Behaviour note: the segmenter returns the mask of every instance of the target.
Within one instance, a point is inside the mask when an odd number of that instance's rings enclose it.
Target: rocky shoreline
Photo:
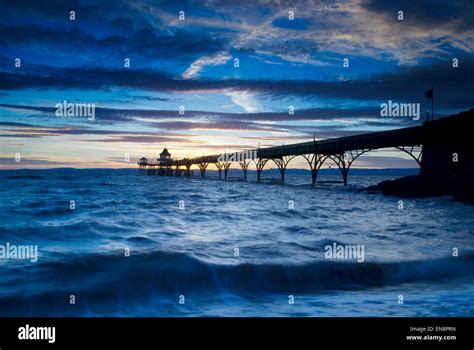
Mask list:
[[[414,175],[391,180],[382,181],[376,185],[367,187],[365,190],[370,193],[381,192],[385,195],[389,195],[402,197],[423,198],[442,196],[452,196],[453,200],[467,203],[474,204],[474,184],[473,182],[458,184],[456,187],[443,182],[438,179],[432,179],[419,175]]]

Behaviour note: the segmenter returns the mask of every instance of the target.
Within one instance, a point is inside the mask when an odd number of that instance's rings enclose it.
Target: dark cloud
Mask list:
[[[98,140],[94,140],[94,142],[119,143],[117,142],[136,143],[156,143],[179,142],[188,143],[193,142],[187,138],[182,137],[182,138],[151,135],[124,135],[122,136],[115,136],[110,138]]]
[[[37,25],[22,26],[20,25],[10,25],[0,24],[0,36],[3,40],[4,45],[22,45],[26,44],[43,45],[53,45],[57,47],[62,46],[64,49],[71,48],[83,50],[95,42],[95,37],[89,34],[87,34],[75,27],[66,29],[58,30]]]
[[[22,138],[27,137],[40,137],[51,136],[74,135],[100,135],[111,136],[111,138],[99,140],[97,141],[108,142],[117,142],[115,141],[126,142],[150,142],[154,139],[154,142],[170,141],[183,142],[188,142],[189,138],[197,135],[191,134],[186,134],[186,139],[182,134],[170,132],[160,132],[160,136],[154,132],[130,131],[112,130],[96,129],[85,127],[72,126],[62,127],[64,126],[53,127],[39,126],[30,124],[10,122],[0,122],[0,127],[11,127],[9,128],[2,128],[3,132],[0,137],[18,137]]]
[[[21,0],[17,1],[6,2],[2,4],[2,10],[5,14],[4,20],[18,21],[27,18],[32,22],[41,23],[45,25],[63,24],[72,25],[79,24],[77,25],[95,23],[115,25],[114,29],[131,29],[127,24],[127,20],[131,17],[136,18],[132,25],[133,28],[143,23],[142,14],[140,10],[133,6],[133,3],[125,0],[103,0],[99,1],[79,0]],[[70,11],[75,11],[76,15],[75,22],[69,22]]]
[[[21,123],[15,122],[6,122],[0,121],[0,126],[5,126],[22,127],[36,127],[32,124]]]
[[[154,126],[160,129],[173,130],[195,130],[199,129],[204,130],[222,130],[224,131],[229,130],[236,131],[234,130],[249,131],[263,131],[280,132],[284,132],[287,130],[277,125],[272,125],[258,124],[253,122],[245,121],[226,121],[223,117],[222,120],[217,120],[214,122],[195,122],[171,121],[165,122],[153,123]]]
[[[266,96],[281,97],[326,98],[349,99],[363,101],[374,101],[374,107],[387,100],[396,100],[408,102],[424,102],[424,91],[434,86],[439,104],[444,108],[466,109],[472,106],[471,82],[465,77],[474,76],[474,59],[460,56],[458,68],[453,68],[450,61],[430,66],[405,68],[395,73],[378,74],[367,78],[343,81],[289,80],[256,80],[224,79],[218,80],[204,79],[182,80],[161,71],[143,70],[116,70],[97,68],[60,69],[54,68],[43,69],[40,74],[16,74],[0,71],[0,89],[5,91],[32,88],[36,89],[45,88],[65,89],[69,88],[84,89],[105,89],[125,87],[161,92],[178,92],[182,93],[228,91],[248,91]]]
[[[404,24],[429,27],[438,27],[450,22],[459,30],[471,30],[474,26],[474,6],[472,0],[455,0],[451,1],[441,0],[399,0],[395,1],[379,0],[369,0],[362,6],[376,14],[383,14],[388,18],[392,18],[395,23],[399,11],[404,11]]]
[[[38,138],[42,136],[40,135],[33,135],[17,133],[12,133],[14,134],[0,134],[0,138]]]
[[[80,5],[80,1],[76,0],[70,0],[66,1],[60,0],[22,0],[18,1],[6,2],[2,4],[2,10],[10,17],[33,17],[40,16],[51,20],[55,19],[68,18],[70,9],[78,9],[82,8]]]
[[[76,164],[78,163],[68,162],[62,162],[64,161],[59,162],[43,159],[42,159],[35,157],[22,157],[20,162],[16,162],[14,157],[12,156],[11,158],[5,157],[0,157],[0,165],[9,165],[15,167],[19,169],[25,166],[26,165],[57,165],[55,166],[61,165],[59,166],[72,165]]]
[[[186,111],[186,115],[179,115],[178,111],[162,110],[153,110],[131,109],[96,108],[96,119],[93,123],[104,124],[110,124],[133,121],[138,123],[137,118],[145,125],[159,129],[174,129],[179,130],[200,129],[266,130],[280,131],[284,128],[292,129],[291,124],[286,126],[259,123],[271,121],[275,122],[317,120],[333,121],[343,119],[357,121],[357,126],[372,126],[392,128],[415,125],[421,123],[408,118],[380,118],[380,107],[368,107],[348,109],[326,108],[296,110],[294,115],[289,115],[287,111],[281,112],[239,113],[228,113],[205,111]],[[55,108],[49,107],[0,104],[0,107],[19,109],[43,112],[47,115],[54,115]],[[96,133],[104,133],[104,130],[97,129]],[[201,122],[197,119],[204,117],[206,121]],[[76,132],[75,128],[71,129],[71,133]],[[172,121],[168,119],[179,119],[179,121]],[[182,121],[184,117],[188,121]],[[90,134],[95,131],[91,129]],[[167,119],[161,122],[160,119]],[[1,125],[9,125],[7,123]]]
[[[144,2],[131,2],[119,0],[114,1],[104,0],[99,3],[85,0],[75,1],[45,0],[20,0],[2,4],[2,17],[0,21],[0,36],[2,43],[2,49],[8,57],[21,50],[25,63],[34,61],[38,55],[58,55],[58,65],[76,66],[80,65],[123,66],[122,62],[124,57],[132,58],[132,65],[142,66],[161,64],[185,69],[191,62],[200,57],[213,54],[228,46],[227,34],[215,31],[211,32],[170,25],[157,16],[150,15]],[[68,13],[73,9],[76,13],[76,21],[70,21]],[[154,8],[159,9],[159,4],[152,4]]]
[[[130,33],[112,35],[104,37],[97,37],[83,31],[77,27],[67,28],[50,28],[38,25],[21,26],[17,25],[0,25],[0,34],[4,46],[14,49],[21,45],[29,45],[29,49],[33,52],[42,52],[46,49],[63,52],[66,56],[75,53],[94,57],[94,59],[116,57],[122,58],[131,56],[148,60],[152,58],[179,61],[186,65],[193,60],[204,55],[212,54],[221,50],[226,44],[226,40],[222,38],[209,36],[204,33],[184,31],[179,29],[173,31],[159,32],[152,27],[143,28]],[[107,63],[108,59],[103,61]]]
[[[173,100],[169,98],[156,97],[150,96],[149,96],[131,96],[132,99],[137,100],[153,101],[164,102],[168,102]]]
[[[112,129],[96,129],[86,126],[65,126],[49,127],[11,122],[0,122],[0,127],[11,127],[4,130],[5,137],[39,137],[73,135],[102,135],[110,137],[93,141],[104,142],[132,142],[136,143],[189,142],[190,137],[196,137],[197,132],[184,135],[179,132],[198,130],[219,130],[224,132],[237,131],[254,131],[280,133],[274,137],[263,137],[266,141],[311,139],[315,136],[320,139],[355,135],[364,133],[410,126],[417,123],[408,118],[366,119],[369,109],[351,110],[346,111],[334,109],[316,109],[299,111],[299,115],[290,116],[286,113],[226,113],[190,111],[188,117],[188,121],[180,120],[184,117],[173,111],[101,109],[96,112],[97,118],[94,124],[102,118],[106,118],[110,124],[129,121],[134,117],[145,119],[150,118],[149,122],[141,122],[146,126],[157,131],[151,132],[120,131]],[[284,123],[297,120],[320,120],[327,121],[343,119],[351,121],[350,123],[338,123],[330,125],[317,125],[312,126]],[[46,107],[13,106],[6,105],[10,108],[28,109],[50,113],[54,112],[52,108]],[[212,120],[199,122],[194,118],[204,115]],[[239,137],[243,139],[256,140],[262,137]],[[273,121],[278,124],[268,124],[267,121]],[[174,121],[173,118],[181,119]],[[157,121],[161,118],[165,120]]]

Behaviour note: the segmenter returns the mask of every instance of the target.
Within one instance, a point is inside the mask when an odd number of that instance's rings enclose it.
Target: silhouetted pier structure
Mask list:
[[[434,170],[438,176],[449,176],[449,172],[458,172],[463,166],[471,172],[474,165],[474,141],[471,141],[474,117],[474,109],[445,118],[424,123],[420,126],[410,127],[387,131],[363,134],[266,148],[261,148],[239,152],[180,159],[172,159],[166,147],[155,162],[149,162],[146,158],[142,158],[138,163],[141,174],[152,175],[165,175],[188,176],[194,175],[191,168],[194,164],[200,169],[200,177],[204,178],[207,168],[212,163],[218,171],[220,179],[227,179],[228,171],[232,163],[237,163],[242,169],[245,181],[247,177],[247,171],[251,162],[255,162],[257,174],[257,181],[261,181],[261,174],[266,164],[271,161],[278,167],[282,181],[285,181],[285,172],[290,161],[299,156],[303,157],[307,162],[311,170],[313,184],[315,184],[319,170],[326,161],[332,161],[337,165],[341,172],[344,184],[347,185],[349,169],[357,158],[370,151],[385,148],[395,148],[408,154],[416,161],[421,168],[421,174],[429,174]],[[456,162],[453,161],[453,154],[456,154]]]

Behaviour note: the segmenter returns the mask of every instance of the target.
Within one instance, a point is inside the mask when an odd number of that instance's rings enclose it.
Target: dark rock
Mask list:
[[[401,178],[394,180],[383,181],[377,185],[382,192],[386,195],[392,195],[408,197],[429,197],[442,195],[443,191],[437,186],[433,186],[430,184],[423,181],[419,175],[415,175]]]
[[[423,198],[447,195],[452,195],[454,200],[465,202],[474,203],[474,185],[465,183],[458,186],[449,185],[438,179],[432,179],[425,176],[418,175],[414,176],[408,176],[393,180],[389,180],[383,181],[376,185],[366,188],[366,191],[373,193],[375,191],[379,191],[386,195],[390,195],[402,197],[414,197]]]

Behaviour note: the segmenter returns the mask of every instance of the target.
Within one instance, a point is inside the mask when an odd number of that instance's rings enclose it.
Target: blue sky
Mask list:
[[[420,104],[423,117],[431,102],[423,97],[425,91],[435,86],[436,115],[440,117],[472,108],[472,77],[474,73],[474,8],[470,1],[329,1],[282,1],[258,0],[245,2],[223,1],[99,1],[24,0],[3,4],[0,19],[0,88],[1,168],[14,168],[20,166],[12,160],[17,152],[22,155],[21,167],[127,167],[132,165],[123,162],[124,154],[129,154],[132,161],[143,156],[154,158],[164,146],[168,147],[175,157],[192,156],[311,140],[315,134],[318,139],[410,126],[419,123],[408,118],[380,118],[380,104],[389,100]],[[353,166],[368,167],[414,167],[415,163],[399,152],[388,150],[362,158]],[[95,103],[97,119],[55,116],[55,105],[64,101],[80,103]],[[177,113],[180,105],[186,107],[184,116]],[[294,106],[295,114],[288,115],[288,106]],[[16,58],[21,58],[21,67],[14,66]],[[70,11],[75,11],[76,20],[70,20]],[[123,66],[126,58],[130,59],[130,67]],[[459,63],[457,68],[452,64],[455,57]],[[180,20],[180,11],[184,11],[184,20]],[[403,11],[403,20],[399,20],[399,11]]]

